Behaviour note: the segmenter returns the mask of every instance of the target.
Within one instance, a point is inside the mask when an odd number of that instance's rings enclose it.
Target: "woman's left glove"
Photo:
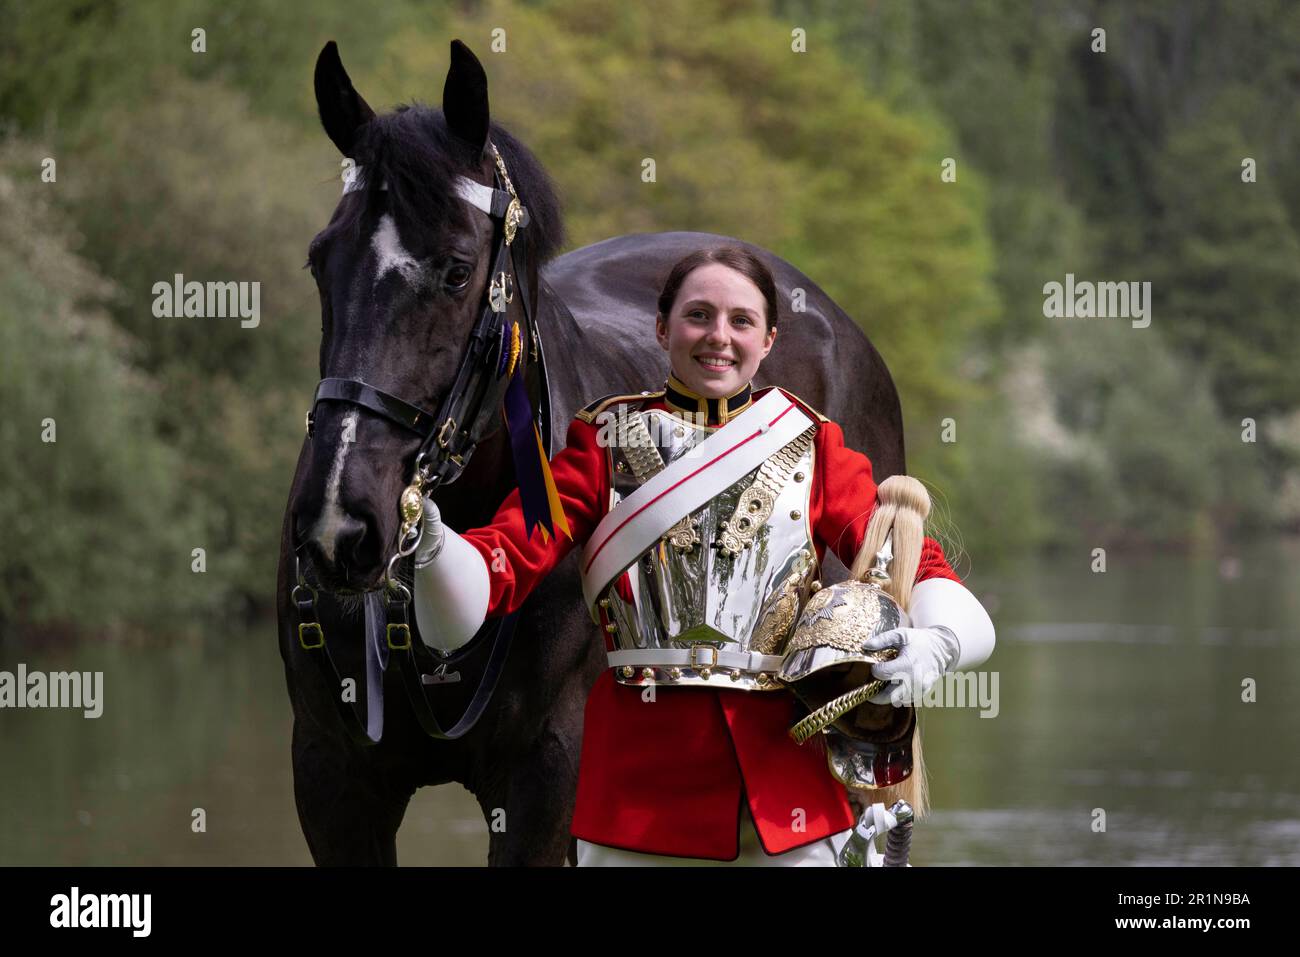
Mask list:
[[[869,700],[878,705],[892,704],[897,707],[909,705],[929,691],[944,673],[952,669],[958,658],[960,647],[952,630],[944,626],[935,626],[928,628],[898,628],[871,637],[863,642],[862,649],[877,651],[892,647],[900,650],[898,656],[891,660],[875,664],[872,669],[874,677],[892,682]]]
[[[946,672],[972,669],[988,659],[995,645],[994,625],[976,597],[959,582],[945,578],[931,578],[916,584],[912,591],[909,612],[912,627],[894,629],[863,641],[863,650],[880,650],[887,647],[897,647],[900,653],[892,660],[875,664],[872,670],[875,677],[893,681],[870,700],[874,703],[900,706],[916,703]]]

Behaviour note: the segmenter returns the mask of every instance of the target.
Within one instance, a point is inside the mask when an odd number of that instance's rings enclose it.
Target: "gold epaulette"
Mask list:
[[[661,389],[657,391],[626,394],[614,394],[605,396],[594,401],[577,412],[575,417],[589,424],[593,423],[595,418],[610,405],[626,402],[648,401],[663,397],[666,391]]]
[[[820,422],[829,422],[830,420],[818,410],[789,390],[782,387],[771,387],[777,388],[797,403],[807,412],[814,416]],[[757,390],[761,392],[767,390]]]

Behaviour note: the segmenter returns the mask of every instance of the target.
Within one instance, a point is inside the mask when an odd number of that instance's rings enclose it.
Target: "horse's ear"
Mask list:
[[[490,122],[487,77],[479,61],[465,44],[457,39],[451,42],[451,58],[443,93],[443,111],[450,132],[473,147],[478,154],[486,145]]]
[[[374,116],[374,112],[353,87],[350,79],[340,59],[336,43],[330,40],[319,54],[314,73],[314,84],[318,110],[322,124],[328,136],[344,156],[351,156],[360,129]]]

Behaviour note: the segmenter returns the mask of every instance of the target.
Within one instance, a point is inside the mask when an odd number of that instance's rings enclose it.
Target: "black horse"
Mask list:
[[[493,220],[452,192],[456,175],[493,185],[495,143],[530,219],[522,252],[543,352],[528,369],[530,391],[546,411],[551,456],[558,452],[575,411],[601,395],[658,389],[667,375],[666,355],[652,333],[657,295],[671,265],[687,252],[732,238],[680,231],[617,237],[553,258],[563,242],[559,202],[537,158],[489,116],[486,75],[469,48],[453,40],[441,111],[416,104],[376,116],[356,92],[331,41],[316,64],[316,94],[322,125],[335,146],[385,186],[348,193],[311,245],[309,258],[322,303],[321,376],[359,380],[432,410],[447,394],[486,293],[493,240]],[[364,687],[365,602],[376,594],[399,537],[398,497],[412,477],[419,438],[372,411],[344,403],[320,403],[300,455],[283,523],[278,578],[280,647],[294,713],[292,752],[298,816],[317,864],[396,864],[396,833],[411,795],[421,786],[460,782],[475,795],[490,826],[489,864],[560,864],[573,859],[571,833],[585,698],[605,663],[603,640],[582,606],[575,550],[524,604],[496,691],[477,725],[455,740],[426,735],[391,668],[382,682],[387,695],[382,740],[366,747],[340,716],[340,689],[308,661],[291,597],[298,553],[307,556],[320,590],[315,610],[338,673]],[[897,393],[884,363],[855,323],[802,273],[769,252],[751,246],[774,269],[782,304],[778,341],[754,385],[781,384],[842,425],[848,444],[870,455],[878,481],[904,470],[902,423]],[[461,530],[486,523],[516,483],[507,431],[499,427],[480,441],[459,479],[432,493],[448,526]],[[455,663],[460,682],[430,687],[431,708],[445,727],[463,712],[487,663],[490,642],[480,636]],[[844,571],[829,550],[825,582],[843,580]]]

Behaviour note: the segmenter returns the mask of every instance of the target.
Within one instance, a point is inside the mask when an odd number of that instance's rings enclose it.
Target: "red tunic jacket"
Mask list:
[[[653,702],[642,701],[642,689],[615,683],[612,670],[604,671],[593,686],[586,705],[573,836],[595,843],[654,854],[728,860],[737,858],[740,802],[745,796],[763,846],[770,855],[787,851],[851,827],[855,820],[843,785],[831,776],[820,736],[797,746],[787,732],[797,718],[795,698],[789,691],[761,692],[707,688],[656,688]],[[506,499],[490,524],[464,533],[492,570],[488,617],[504,615],[521,605],[529,593],[571,549],[584,543],[604,516],[610,497],[607,450],[596,443],[600,427],[575,417],[567,432],[567,447],[550,462],[556,486],[574,537],[552,536],[544,544],[540,530],[527,540],[518,490]],[[842,430],[787,392],[820,425],[816,433],[809,517],[820,562],[828,545],[846,566],[852,565],[877,498],[869,458],[844,446]],[[916,581],[943,576],[958,581],[936,541],[926,538]],[[668,408],[659,393],[641,401],[642,409]],[[756,402],[767,390],[756,390],[751,397]]]

